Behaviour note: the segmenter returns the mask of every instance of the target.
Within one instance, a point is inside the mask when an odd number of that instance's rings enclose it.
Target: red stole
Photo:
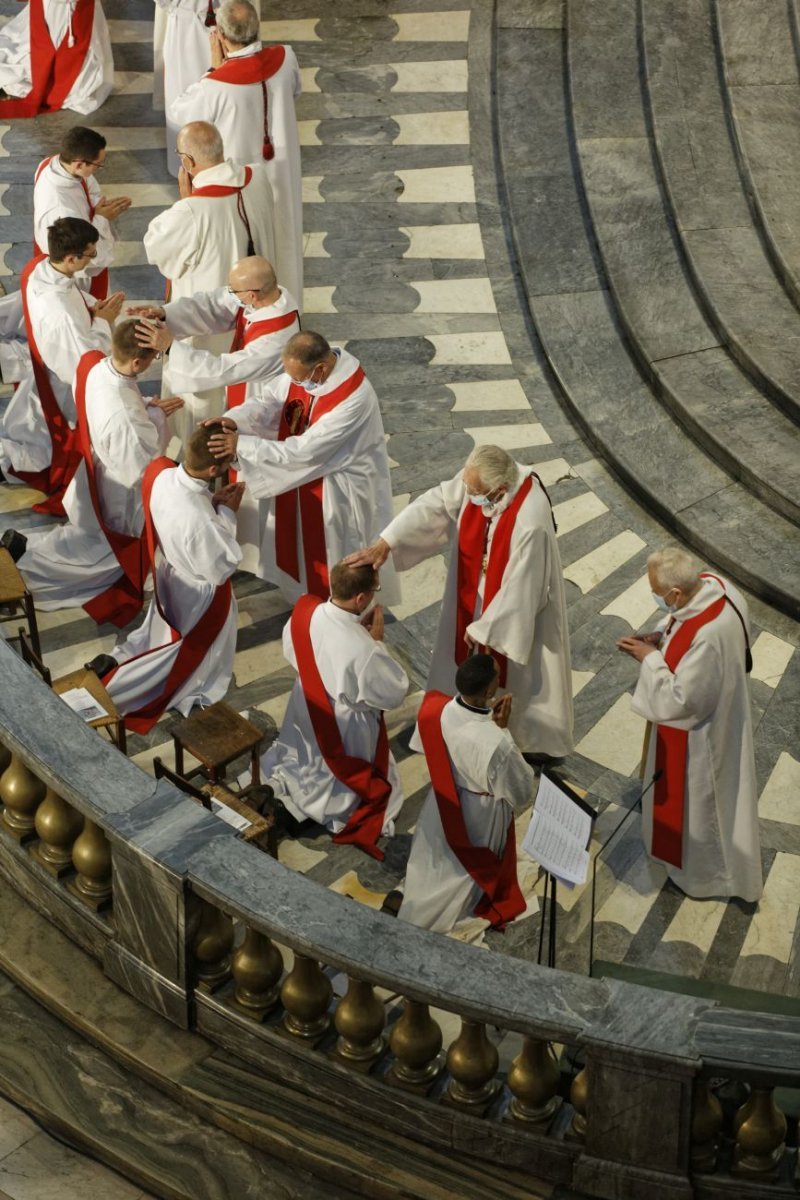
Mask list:
[[[61,410],[51,385],[48,370],[37,347],[30,319],[27,297],[28,282],[33,271],[46,257],[42,255],[29,260],[20,277],[20,284],[25,324],[36,388],[51,438],[52,453],[50,465],[40,472],[14,471],[17,476],[30,486],[47,494],[48,499],[33,506],[35,511],[57,516],[64,516],[62,498],[80,460],[80,452],[77,447],[75,431],[71,430]]]
[[[285,59],[285,47],[281,45],[262,47],[260,52],[240,58],[228,59],[218,67],[212,69],[207,76],[215,82],[237,85],[261,84],[263,103],[263,132],[262,157],[266,160],[271,160],[274,156],[274,149],[269,132],[268,95],[266,83],[281,67]]]
[[[107,268],[90,278],[90,293],[97,301],[107,298],[109,286],[109,273]],[[76,181],[80,183],[86,200],[88,214],[86,218],[89,222],[93,222],[95,214],[95,208],[91,201],[87,181],[82,177],[74,177]],[[34,183],[38,182],[41,174],[57,156],[50,156],[41,163],[36,171]],[[46,250],[40,247],[34,237],[33,242],[34,255],[46,255]]]
[[[679,868],[682,864],[687,752],[689,731],[657,723],[655,727],[656,739],[655,770],[663,772],[656,780],[654,788],[652,855]],[[712,602],[703,612],[682,622],[664,650],[664,660],[673,674],[684,655],[689,649],[698,630],[718,617],[725,607],[726,600],[724,596]]]
[[[27,96],[0,101],[0,118],[27,118],[36,116],[40,112],[53,112],[61,109],[80,73],[90,46],[94,15],[95,0],[78,0],[71,22],[74,44],[69,46],[69,27],[59,46],[54,47],[44,13],[43,0],[30,0],[29,7],[30,37],[30,52],[32,87]]]
[[[99,497],[86,408],[86,381],[91,368],[104,361],[105,356],[99,351],[89,351],[81,357],[76,374],[74,393],[77,413],[76,441],[84,460],[90,497],[98,524],[109,544],[123,572],[123,577],[84,605],[84,610],[99,624],[108,622],[123,627],[141,611],[144,583],[149,572],[149,563],[144,532],[141,536],[125,535],[109,528],[104,519]]]
[[[163,620],[170,630],[170,640],[161,646],[151,648],[134,658],[143,658],[164,649],[169,644],[181,643],[161,692],[154,699],[126,715],[126,726],[137,733],[146,734],[157,722],[168,706],[174,694],[186,683],[199,667],[210,647],[221,632],[230,611],[232,591],[230,579],[218,585],[208,607],[191,630],[183,635],[170,622],[162,606],[158,593],[157,573],[153,570],[154,601]],[[177,468],[177,463],[166,457],[156,457],[145,470],[142,482],[142,494],[145,517],[144,534],[150,561],[154,564],[158,539],[151,513],[150,501],[154,481],[164,470]],[[107,686],[123,664],[119,664],[103,677],[103,683]]]
[[[324,478],[320,477],[275,497],[276,561],[279,569],[299,582],[300,575],[297,532],[301,534],[306,577],[306,587],[311,594],[326,600],[329,594],[329,583],[322,500]],[[307,392],[302,385],[292,382],[284,405],[277,440],[283,441],[292,436],[298,436],[352,395],[365,379],[363,369],[359,366],[353,374],[335,389],[320,396]],[[300,514],[300,527],[298,532],[298,507]]]
[[[385,855],[376,845],[382,831],[392,787],[388,779],[389,751],[388,738],[383,713],[379,714],[379,729],[375,758],[372,763],[350,756],[345,751],[332,703],[323,683],[315,657],[310,632],[310,624],[314,611],[323,602],[318,597],[306,594],[297,601],[291,619],[291,636],[297,660],[298,673],[318,747],[329,770],[343,785],[356,794],[359,802],[342,831],[331,839],[337,844],[353,844],[381,862]]]
[[[241,306],[237,314],[233,341],[229,353],[234,353],[242,349],[261,337],[290,327],[296,324],[299,330],[299,314],[296,310],[273,318],[247,322],[244,310]],[[226,392],[226,408],[229,410],[244,403],[246,394],[247,382],[227,385]]]
[[[252,177],[252,168],[248,166],[244,166],[244,182],[241,186],[211,184],[195,188],[193,187],[189,198],[201,197],[214,198],[225,197],[239,193],[249,184]]]
[[[455,643],[455,661],[459,666],[469,656],[469,649],[463,637],[474,618],[483,559],[485,555],[490,521],[477,505],[468,502],[459,521],[458,542],[457,609]],[[532,488],[533,475],[527,475],[513,499],[497,520],[485,575],[482,610],[486,610],[499,590],[509,560],[511,540],[517,516],[524,501]],[[497,652],[490,651],[496,659],[500,673],[500,686],[506,685],[507,659]]]
[[[451,761],[441,727],[442,710],[453,698],[440,692],[433,691],[426,693],[418,715],[418,727],[425,753],[444,834],[449,847],[465,871],[484,892],[474,910],[474,915],[489,920],[494,928],[501,928],[525,910],[526,904],[519,887],[517,877],[515,832],[513,814],[509,821],[502,858],[488,848],[472,845],[467,831]]]

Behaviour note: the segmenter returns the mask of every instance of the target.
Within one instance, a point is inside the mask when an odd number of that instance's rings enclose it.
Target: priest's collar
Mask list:
[[[692,599],[681,608],[669,614],[674,621],[680,622],[697,616],[726,592],[715,579],[703,579],[702,585]]]
[[[240,50],[230,52],[226,54],[226,59],[236,59],[250,56],[260,52],[262,48],[262,44],[259,40],[244,47]]]
[[[490,714],[492,710],[488,707],[477,706],[470,704],[459,694],[455,698],[458,705],[470,712],[483,715]]]

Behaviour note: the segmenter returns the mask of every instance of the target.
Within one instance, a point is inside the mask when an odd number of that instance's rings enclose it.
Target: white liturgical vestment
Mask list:
[[[61,107],[80,114],[90,114],[101,105],[112,91],[114,71],[109,31],[100,0],[95,0],[90,43],[82,66]],[[0,30],[0,87],[11,97],[26,97],[32,88],[29,9],[27,4],[24,9]],[[44,18],[54,47],[58,48],[69,37],[74,12],[80,0],[41,0]]]
[[[236,540],[235,514],[224,505],[214,511],[207,483],[189,476],[183,467],[162,471],[152,485],[151,512],[163,555],[157,566],[157,591],[169,622],[184,635],[201,621],[212,600],[217,586],[230,578],[239,566],[240,552]],[[182,641],[170,643],[171,630],[161,617],[154,598],[142,624],[111,651],[120,666],[106,684],[115,706],[124,714],[136,711],[162,693]],[[237,606],[232,596],[227,619],[192,676],[173,695],[168,704],[187,716],[194,704],[206,706],[224,698],[232,676],[236,640]]]
[[[535,479],[515,519],[507,563],[499,590],[482,612],[485,565],[480,577],[476,610],[467,632],[478,643],[507,657],[507,689],[514,697],[509,729],[521,751],[564,757],[573,746],[573,719],[569,638],[562,570],[549,501]],[[380,534],[391,547],[394,564],[400,572],[412,567],[458,539],[458,523],[469,502],[461,473],[426,492],[406,507]],[[458,566],[457,546],[453,544],[434,651],[426,688],[452,695],[455,691]],[[488,560],[498,519],[514,498],[530,469],[520,465],[519,483],[492,510],[484,563]]]
[[[633,710],[653,722],[688,731],[685,789],[682,868],[665,863],[670,878],[689,895],[696,898],[735,896],[753,902],[762,894],[762,880],[751,710],[745,663],[745,638],[741,622],[729,602],[718,616],[696,630],[690,646],[672,672],[662,654],[685,621],[698,615],[727,593],[749,629],[748,609],[743,596],[732,584],[707,577],[693,600],[672,614],[660,648],[643,659],[632,703]],[[646,849],[651,849],[654,792],[652,787],[643,796],[643,833]],[[652,731],[644,780],[651,780],[655,770],[656,736]]]
[[[383,426],[377,396],[365,377],[351,395],[299,435],[276,441],[282,411],[292,382],[285,372],[262,389],[260,399],[247,402],[230,413],[240,432],[237,449],[240,474],[255,498],[271,498],[322,477],[322,505],[328,570],[342,558],[374,540],[392,510],[391,485]],[[301,578],[299,582],[279,566],[276,557],[275,504],[268,511],[261,556],[261,577],[276,584],[292,604],[308,590],[302,551],[298,554]],[[346,351],[336,351],[338,362],[322,386],[313,393],[315,405],[350,379],[359,368],[359,362]],[[392,604],[400,597],[396,577],[390,566],[381,573],[381,603]],[[298,542],[301,527],[298,520]]]
[[[97,254],[86,269],[74,277],[85,288],[89,287],[87,281],[112,265],[116,235],[110,222],[102,216],[90,217],[90,203],[93,209],[103,194],[94,175],[84,180],[88,193],[84,191],[81,179],[70,174],[56,155],[40,164],[33,191],[34,227],[34,240],[42,253],[48,253],[47,230],[58,218],[75,217],[91,222],[100,234],[96,247]]]
[[[441,722],[442,732],[453,770],[467,833],[472,845],[487,847],[501,857],[514,809],[519,811],[532,801],[536,775],[526,763],[507,729],[501,729],[493,720],[489,711],[470,708],[453,698],[442,710]],[[404,899],[397,916],[402,920],[438,932],[448,932],[461,920],[471,916],[483,893],[456,857],[446,839],[435,794],[431,788],[421,811],[412,841],[404,885]]]
[[[56,270],[46,258],[33,269],[28,282],[28,308],[35,340],[48,371],[51,385],[60,409],[69,424],[74,427],[76,417],[72,386],[79,359],[89,350],[99,350],[106,355],[110,348],[110,327],[107,321],[92,318],[90,301],[74,281]],[[52,449],[50,435],[31,372],[20,385],[10,401],[0,425],[0,467],[7,476],[17,470],[38,472],[50,465]]]
[[[212,27],[205,25],[210,0],[155,0],[156,10],[155,14],[159,37],[154,36],[154,106],[169,113],[172,104],[188,87],[201,79],[211,66],[209,35]],[[182,125],[176,125],[167,115],[167,144],[168,170],[177,178],[180,162],[176,149],[176,137]],[[215,12],[222,0],[211,0],[211,7]]]
[[[316,607],[310,622],[311,643],[325,690],[331,699],[344,750],[349,755],[372,762],[376,753],[380,712],[400,706],[408,689],[408,677],[381,642],[375,641],[360,623],[362,619],[329,601]],[[319,750],[302,687],[298,678],[292,692],[279,738],[262,757],[263,773],[296,820],[311,819],[337,833],[361,801],[330,772]],[[382,832],[389,837],[394,834],[394,818],[402,805],[403,794],[393,756],[389,755],[389,779],[392,785]],[[288,662],[296,671],[297,661],[291,634],[291,622],[286,623],[283,634],[283,651]]]
[[[167,439],[167,423],[160,409],[146,403],[135,380],[120,374],[108,358],[91,369],[86,380],[86,412],[92,448],[99,502],[105,523],[119,534],[140,535],[143,522],[141,479],[145,468],[154,457],[163,452]],[[112,585],[123,573],[98,523],[89,492],[85,466],[82,460],[62,500],[69,523],[44,531],[29,532],[27,550],[17,564],[39,608],[80,607]]]
[[[275,209],[276,258],[266,255],[274,265],[280,282],[299,300],[303,296],[302,179],[295,102],[301,91],[301,80],[297,59],[291,47],[285,45],[282,64],[266,82],[268,102],[268,126],[275,157],[265,163],[273,189]],[[263,92],[260,84],[235,84],[216,81],[212,72],[185,90],[168,108],[168,118],[178,129],[189,121],[202,120],[215,124],[222,137],[226,155],[234,162],[241,165],[262,161],[264,118]],[[263,43],[257,42],[229,56],[231,62],[260,53]]]

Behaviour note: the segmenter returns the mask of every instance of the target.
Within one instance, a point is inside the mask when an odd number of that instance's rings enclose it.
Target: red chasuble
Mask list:
[[[100,300],[107,298],[109,287],[109,273],[107,268],[92,277],[90,283],[90,293],[95,299]],[[87,210],[86,221],[93,222],[96,210],[91,201],[87,181],[82,177],[75,177],[81,186],[86,200]],[[41,163],[36,172],[34,184],[38,181],[41,174],[57,156],[50,156]],[[34,255],[46,255],[46,249],[39,246],[34,237],[33,242]]]
[[[300,514],[300,529],[306,574],[306,586],[311,594],[327,600],[329,593],[329,583],[322,500],[324,479],[320,478],[277,496],[275,501],[276,561],[279,568],[298,582],[300,578],[298,547],[298,506]],[[283,441],[292,436],[300,436],[312,425],[351,396],[365,379],[361,366],[351,376],[336,388],[317,398],[316,393],[309,393],[301,384],[291,383],[281,418],[277,441]]]
[[[442,710],[453,698],[440,692],[434,691],[426,693],[419,712],[418,725],[445,838],[449,847],[467,874],[471,876],[483,893],[474,910],[474,915],[490,921],[493,927],[501,928],[525,910],[526,904],[517,881],[515,830],[513,816],[509,820],[502,858],[487,847],[475,846],[470,841],[463,815],[460,798],[441,725]]]
[[[261,84],[263,103],[263,134],[262,157],[266,160],[271,160],[274,156],[274,149],[269,132],[268,93],[266,83],[281,67],[285,59],[285,47],[281,45],[263,47],[259,52],[244,57],[228,59],[218,67],[212,69],[206,76],[216,82],[237,85]]]
[[[32,87],[27,96],[0,101],[0,118],[30,118],[41,112],[53,112],[61,109],[80,73],[90,46],[96,0],[78,0],[71,17],[72,45],[69,26],[58,48],[54,46],[44,14],[43,0],[29,0],[30,52]]]
[[[158,593],[157,572],[153,570],[154,601],[163,620],[170,630],[170,639],[161,646],[154,647],[115,667],[103,677],[103,683],[107,686],[121,666],[159,651],[177,642],[181,644],[161,692],[148,703],[126,715],[126,726],[138,734],[148,733],[169,706],[172,698],[198,669],[210,647],[222,631],[230,609],[232,590],[230,580],[218,585],[208,607],[191,630],[183,635],[170,622],[162,606]],[[158,539],[151,513],[150,503],[153,484],[162,471],[177,468],[177,463],[167,457],[157,457],[146,468],[141,485],[145,517],[145,538],[150,562],[154,564]]]
[[[335,843],[355,845],[377,860],[382,861],[385,854],[376,846],[384,825],[386,810],[392,788],[388,778],[389,744],[383,713],[379,713],[379,730],[374,762],[370,762],[348,755],[344,748],[332,703],[323,683],[315,657],[310,632],[310,624],[314,611],[324,601],[307,593],[297,601],[291,619],[291,634],[297,660],[299,678],[320,752],[333,776],[357,796],[359,802],[342,831],[332,837]]]
[[[233,341],[229,353],[234,353],[242,349],[261,337],[296,325],[299,331],[300,326],[298,310],[272,318],[250,321],[246,321],[244,308],[240,308],[237,314]],[[229,410],[245,402],[247,382],[227,385],[226,392],[226,408]]]
[[[687,754],[689,731],[657,723],[655,727],[656,741],[655,770],[662,773],[656,780],[654,788],[652,855],[681,869],[682,864]],[[676,668],[691,646],[698,630],[718,617],[725,607],[726,600],[724,596],[713,602],[700,614],[679,623],[679,628],[664,649],[664,659],[671,672],[675,673]]]
[[[20,284],[24,318],[36,389],[51,438],[51,464],[39,473],[18,470],[13,473],[30,486],[47,494],[48,499],[33,506],[35,511],[57,516],[65,516],[62,501],[63,495],[79,463],[81,455],[76,443],[76,438],[61,410],[51,385],[48,370],[43,361],[35,340],[29,314],[27,295],[28,283],[34,268],[47,257],[42,255],[32,259],[24,268],[20,278]]]

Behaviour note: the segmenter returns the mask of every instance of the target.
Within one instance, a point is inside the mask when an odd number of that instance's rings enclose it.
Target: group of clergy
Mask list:
[[[395,517],[380,401],[356,358],[300,324],[302,241],[299,152],[294,107],[300,75],[290,47],[261,46],[258,13],[247,0],[157,0],[170,159],[180,198],[151,222],[144,239],[147,255],[169,282],[167,302],[123,308],[125,296],[108,291],[118,220],[131,201],[104,198],[95,178],[107,155],[102,135],[77,126],[39,167],[34,184],[34,256],[21,275],[21,291],[0,301],[0,368],[18,386],[0,425],[0,465],[6,482],[22,481],[44,493],[36,508],[67,523],[2,537],[40,608],[81,605],[94,620],[127,627],[141,611],[150,574],[154,590],[143,621],[92,663],[131,729],[146,734],[169,707],[185,714],[225,696],[233,674],[237,614],[230,578],[242,568],[277,586],[294,607],[282,643],[297,679],[279,737],[264,757],[273,813],[288,832],[310,820],[380,860],[403,798],[383,715],[403,703],[410,681],[384,644],[384,608],[400,601],[398,574],[449,548],[448,572],[425,694],[411,746],[426,755],[433,785],[414,834],[405,886],[386,897],[386,912],[439,931],[475,914],[499,929],[527,908],[517,881],[514,815],[535,800],[537,771],[573,749],[573,714],[567,606],[553,508],[540,477],[497,445],[478,445],[453,477],[422,493]],[[759,897],[761,881],[746,669],[749,635],[745,601],[730,584],[700,571],[681,550],[650,559],[654,606],[670,610],[660,631],[621,639],[618,648],[642,663],[633,705],[653,723],[644,823],[647,847],[688,895]],[[67,104],[84,113],[107,95],[102,11],[98,0],[34,0],[0,38],[0,84],[19,117]],[[51,48],[49,85],[37,65],[13,76],[14,51],[45,36]],[[136,381],[164,355],[162,398],[146,397]],[[172,433],[183,443],[179,462],[165,454]],[[76,69],[65,94],[64,63]],[[64,30],[53,21],[69,9]]]

